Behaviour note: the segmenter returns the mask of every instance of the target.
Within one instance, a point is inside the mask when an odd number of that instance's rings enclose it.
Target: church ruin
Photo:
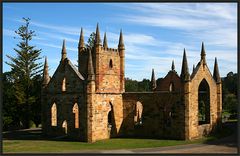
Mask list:
[[[207,64],[204,44],[202,44],[201,54],[201,58],[191,74],[189,72],[186,53],[184,48],[181,73],[179,76],[175,70],[174,61],[171,69],[165,77],[157,84],[153,69],[151,82],[152,92],[125,92],[125,85],[124,81],[125,69],[125,49],[122,31],[120,31],[119,43],[117,49],[109,48],[107,44],[107,38],[105,32],[103,44],[100,41],[100,32],[97,24],[94,48],[85,48],[83,30],[81,32],[78,47],[78,69],[74,66],[68,58],[64,39],[62,50],[62,56],[59,64],[51,79],[48,73],[48,68],[47,59],[45,59],[42,88],[42,94],[41,98],[42,108],[42,130],[45,135],[54,136],[61,136],[65,135],[69,137],[80,141],[93,142],[114,137],[138,137],[192,140],[207,135],[213,131],[217,125],[221,124],[222,100],[222,89],[217,60],[215,59],[214,71],[212,76]]]

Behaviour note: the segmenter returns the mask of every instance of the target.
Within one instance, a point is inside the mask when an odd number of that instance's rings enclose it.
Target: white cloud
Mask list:
[[[16,35],[14,31],[9,29],[3,29],[3,36],[6,36],[15,37]]]
[[[51,38],[61,40],[65,39],[67,41],[65,42],[70,42],[77,43],[80,41],[74,38],[68,37],[65,35],[60,35],[55,33],[43,32],[38,32],[38,34],[44,36],[46,38],[50,39]]]
[[[236,3],[143,3],[131,3],[131,5],[115,4],[105,4],[108,5],[112,5],[126,9],[126,13],[124,10],[119,13],[117,19],[114,15],[115,22],[127,23],[127,25],[133,25],[137,27],[146,27],[146,31],[140,28],[135,30],[123,30],[123,35],[126,51],[126,76],[140,80],[143,78],[150,78],[151,74],[151,69],[154,68],[158,77],[161,77],[167,74],[171,66],[171,62],[174,58],[177,72],[180,73],[183,50],[185,47],[187,53],[189,69],[191,72],[193,64],[197,64],[200,59],[201,41],[204,41],[207,55],[207,59],[210,70],[213,68],[214,59],[217,55],[220,70],[223,76],[230,71],[236,71],[237,51],[237,7]],[[74,48],[66,46],[68,50],[76,52],[77,50],[77,45],[81,26],[77,27],[77,26],[72,27],[65,24],[61,25],[48,24],[37,21],[31,21],[32,25],[40,28],[44,28],[44,32],[39,32],[40,37],[50,41],[53,39],[61,40],[65,38],[67,42],[74,43]],[[162,38],[160,39],[161,34],[151,34],[147,31],[152,28],[165,30],[165,28],[176,32],[180,32],[184,39],[179,39],[175,40],[174,38],[166,40]],[[109,47],[117,48],[119,37],[119,31],[117,32],[109,31],[107,34],[108,43]],[[47,43],[39,42],[38,44],[54,48],[61,49],[61,45],[56,45],[51,42]],[[89,29],[89,27],[84,27],[84,36],[87,37],[96,29]],[[11,31],[5,28],[2,34],[10,36],[13,35]],[[100,31],[102,41],[104,33]],[[70,61],[76,61],[74,57]],[[77,53],[73,53],[77,58]]]
[[[192,64],[196,65],[200,58],[200,42],[205,41],[205,47],[210,68],[213,68],[214,58],[218,56],[219,63],[222,73],[226,73],[230,71],[236,71],[237,49],[237,3],[161,3],[158,4],[154,3],[137,3],[132,5],[117,5],[133,12],[120,16],[122,21],[124,21],[130,24],[145,26],[160,27],[159,29],[169,28],[175,31],[181,32],[184,36],[184,40],[180,41],[165,42],[161,43],[163,41],[153,41],[156,43],[152,49],[159,49],[160,52],[155,52],[151,50],[147,51],[143,46],[135,44],[127,47],[126,57],[133,60],[140,60],[144,61],[145,72],[150,72],[150,66],[161,66],[161,70],[165,72],[164,76],[169,69],[164,67],[165,63],[169,64],[167,61],[171,61],[169,55],[174,56],[176,67],[181,65],[181,61],[183,48],[186,48],[188,57],[189,67],[191,70]],[[199,44],[199,48],[195,46]],[[160,57],[156,57],[157,53]],[[135,55],[137,51],[139,54]],[[155,63],[156,60],[160,61]],[[139,77],[140,74],[135,76]],[[138,46],[137,48],[133,46]],[[158,58],[154,59],[154,57]]]
[[[37,44],[49,47],[53,48],[62,49],[62,46],[49,43],[37,42]],[[77,48],[70,47],[66,47],[67,52],[69,50],[70,51],[77,52],[78,51]]]
[[[55,31],[59,33],[67,34],[68,35],[72,35],[79,36],[80,34],[81,26],[77,27],[72,27],[65,25],[61,25],[47,24],[40,22],[32,20],[31,21],[31,25],[38,27],[47,29]],[[85,29],[84,30],[85,35],[89,36],[89,35],[93,32]],[[16,20],[16,18],[14,21],[20,22],[22,23],[24,21],[20,20]]]

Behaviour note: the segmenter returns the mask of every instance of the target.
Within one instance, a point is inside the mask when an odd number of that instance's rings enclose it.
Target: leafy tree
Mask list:
[[[202,99],[199,103],[199,107],[198,107],[199,109],[199,113],[200,121],[204,121],[205,119],[205,115],[206,111],[205,113],[206,107],[206,106],[203,100]]]
[[[87,43],[88,44],[85,44],[86,49],[87,48],[91,48],[91,50],[94,46],[95,39],[96,33],[94,32],[92,32],[89,37]],[[75,64],[76,68],[77,67],[79,66]],[[78,60],[77,61],[78,63]]]
[[[95,47],[94,46],[95,39],[96,33],[94,32],[92,32],[89,37],[87,42],[86,47],[91,48]]]
[[[128,79],[130,78],[125,78],[125,91],[128,92],[137,92],[138,90],[138,82],[136,80]]]
[[[40,74],[41,74],[42,70],[42,63],[38,63],[38,60],[40,60],[41,49],[36,49],[35,46],[30,45],[29,43],[35,35],[35,31],[29,30],[29,23],[30,19],[28,18],[23,18],[25,25],[20,26],[17,31],[14,32],[19,36],[20,41],[17,45],[18,48],[14,48],[14,51],[18,54],[16,55],[18,56],[14,57],[7,55],[7,56],[10,60],[10,62],[6,62],[11,68],[11,72],[13,76],[14,90],[14,95],[17,101],[17,104],[19,104],[21,108],[20,114],[20,119],[23,125],[23,128],[29,128],[30,126],[31,112],[31,105],[37,101],[36,91],[35,94],[33,91],[35,87],[34,84],[34,78]],[[40,91],[38,91],[38,94],[40,94]],[[40,112],[39,109],[38,112]]]
[[[148,92],[146,91],[151,91],[150,87],[151,85],[150,84],[150,80],[146,79],[144,79],[140,82],[138,82],[138,91],[141,92],[146,92],[144,91]]]
[[[237,95],[237,85],[238,87],[237,80],[237,76],[236,72],[235,75],[233,72],[229,72],[225,78],[223,80],[223,91],[226,91],[223,93],[229,94],[227,93],[231,93]]]
[[[138,82],[138,81],[127,78],[125,80],[125,91],[128,92],[144,92],[151,91],[150,86],[150,80],[146,79],[142,79],[144,80]]]
[[[228,111],[228,112],[232,114],[236,114],[237,112],[238,101],[237,100],[236,95],[232,94],[229,94],[225,95],[225,97],[223,103],[223,109]]]
[[[237,90],[238,82],[237,84],[238,77],[237,73],[229,72],[226,77],[222,79],[223,83],[222,81],[223,101],[223,110],[233,114],[236,114],[237,112]]]

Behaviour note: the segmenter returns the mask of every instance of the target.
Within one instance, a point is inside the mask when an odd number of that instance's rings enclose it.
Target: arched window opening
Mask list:
[[[199,120],[198,124],[200,125],[205,124],[209,124],[210,122],[210,93],[209,86],[206,80],[204,80],[206,79],[202,80],[199,86],[198,91],[198,122]]]
[[[66,79],[65,76],[62,82],[62,91],[66,91]]]
[[[171,92],[175,90],[174,83],[171,82],[169,88],[170,93]]]
[[[135,109],[134,124],[137,125],[142,125],[142,115],[143,107],[141,102],[137,101],[136,106],[135,104]]]
[[[166,121],[166,125],[167,127],[171,127],[172,125],[172,112],[170,111],[169,110]]]
[[[76,102],[73,107],[73,110],[75,122],[75,128],[79,128],[79,110],[78,105]]]
[[[64,127],[64,131],[66,135],[67,133],[67,122],[68,121],[64,120],[62,126],[63,129]]]
[[[110,59],[109,64],[109,68],[113,68],[113,63],[112,59]]]
[[[57,126],[57,108],[55,103],[54,103],[51,108],[51,126]]]
[[[111,109],[108,114],[108,127],[112,127],[113,123],[113,107],[111,103],[110,102]]]

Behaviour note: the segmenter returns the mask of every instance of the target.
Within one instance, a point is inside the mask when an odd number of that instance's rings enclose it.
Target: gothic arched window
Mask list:
[[[66,79],[65,76],[62,82],[62,91],[66,91]]]
[[[79,128],[79,110],[78,105],[76,102],[73,107],[73,110],[75,122],[75,128]]]
[[[210,89],[208,84],[206,80],[204,79],[203,79],[200,84],[198,90],[198,113],[199,125],[204,124],[209,124],[210,122]]]
[[[67,133],[67,122],[68,121],[64,120],[62,126],[63,129],[64,127],[64,131],[66,135]]]
[[[57,108],[55,103],[54,103],[51,108],[51,126],[57,126]]]
[[[142,116],[143,106],[141,102],[137,101],[136,105],[135,106],[135,112],[134,121],[135,125],[141,125],[142,123]]]
[[[169,86],[169,91],[171,92],[175,90],[174,83],[172,81]]]

